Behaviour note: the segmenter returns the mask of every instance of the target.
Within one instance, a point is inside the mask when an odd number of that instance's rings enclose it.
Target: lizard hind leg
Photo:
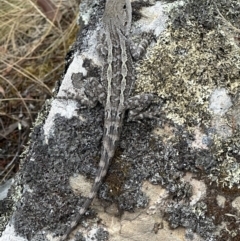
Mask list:
[[[126,101],[125,106],[126,109],[129,109],[128,120],[129,121],[134,120],[138,120],[146,118],[157,118],[157,114],[153,112],[146,110],[153,101],[155,96],[154,94],[150,94],[142,93],[144,94],[137,95],[130,98]]]

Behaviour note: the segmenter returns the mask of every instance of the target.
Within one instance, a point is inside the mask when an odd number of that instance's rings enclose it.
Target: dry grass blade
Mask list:
[[[55,84],[62,74],[64,65],[64,59],[69,47],[68,46],[74,42],[77,30],[76,21],[78,10],[79,0],[74,0],[70,1],[66,0],[1,0],[0,7],[0,90],[0,134],[1,132],[0,141],[0,181],[3,176],[5,180],[13,175],[18,169],[19,156],[28,137],[30,127],[46,98],[51,97],[51,91]],[[18,122],[22,129],[14,128]],[[14,161],[11,160],[15,156]]]
[[[26,69],[22,69],[21,67],[17,65],[16,67],[14,66],[10,66],[10,63],[8,63],[3,60],[2,62],[7,66],[8,66],[14,70],[19,74],[24,77],[31,79],[29,80],[31,81],[37,85],[38,85],[43,88],[47,91],[50,96],[52,93],[51,89],[45,84],[37,78],[38,77],[34,75],[34,74],[30,72]],[[0,78],[3,78],[4,80],[4,76],[2,75],[0,75]]]
[[[12,87],[15,92],[18,97],[19,95],[19,97],[27,111],[29,115],[29,116],[31,119],[32,120],[30,111],[29,110],[28,106],[27,106],[25,101],[23,99],[21,95],[16,88],[8,79],[1,75],[0,76],[3,80],[4,80]]]
[[[51,1],[45,0],[39,0],[35,1],[29,0],[30,4],[31,2],[34,8],[35,8],[38,13],[44,17],[46,16],[51,26],[52,25],[54,28],[54,22],[56,21],[59,23],[61,19],[62,16],[60,12],[59,13],[59,8],[54,5]],[[62,5],[62,0],[59,0],[61,1],[57,4],[60,6]],[[40,6],[41,8],[41,9],[39,8]]]
[[[240,33],[240,29],[239,29],[234,26],[233,25],[231,22],[226,19],[220,11],[219,8],[218,8],[216,3],[214,3],[214,4],[216,8],[217,12],[225,24],[227,25],[235,31],[235,32]]]

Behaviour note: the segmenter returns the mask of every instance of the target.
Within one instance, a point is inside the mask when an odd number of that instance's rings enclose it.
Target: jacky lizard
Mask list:
[[[90,78],[86,82],[84,89],[85,97],[80,100],[82,104],[92,107],[98,100],[104,107],[104,131],[102,143],[102,148],[98,171],[90,193],[72,223],[71,223],[64,236],[62,236],[61,241],[66,240],[68,236],[78,223],[96,195],[104,177],[105,177],[110,163],[113,158],[121,132],[125,111],[129,108],[129,115],[142,118],[145,114],[137,115],[143,108],[150,104],[153,98],[153,94],[143,94],[132,97],[130,97],[135,85],[135,78],[132,57],[136,58],[144,53],[146,48],[150,41],[147,37],[139,44],[138,49],[135,53],[131,53],[129,36],[132,19],[131,0],[107,0],[102,20],[103,26],[100,33],[100,42],[98,46],[99,54],[103,58],[102,74],[101,79]]]

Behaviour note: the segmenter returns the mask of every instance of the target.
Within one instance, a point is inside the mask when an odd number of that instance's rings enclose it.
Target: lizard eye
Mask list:
[[[124,4],[123,9],[126,9],[126,4]]]

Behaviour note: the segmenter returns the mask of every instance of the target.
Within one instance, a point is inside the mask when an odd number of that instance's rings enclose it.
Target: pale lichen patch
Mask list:
[[[232,206],[237,210],[238,215],[240,215],[240,197],[236,197],[232,202]],[[240,220],[240,217],[239,218]]]
[[[219,195],[217,195],[216,200],[219,207],[224,208],[226,200],[227,199],[223,196]]]
[[[166,124],[163,127],[163,128],[158,127],[153,130],[153,134],[156,135],[158,135],[162,137],[164,143],[166,144],[167,142],[175,137],[174,132],[174,130],[170,125]]]
[[[78,195],[83,194],[81,195],[87,196],[89,195],[92,185],[92,183],[87,180],[83,175],[76,175],[69,178],[69,182],[70,186],[75,194]]]
[[[195,139],[192,143],[191,147],[197,149],[208,149],[207,145],[204,142],[204,138],[207,136],[205,135],[197,128],[196,128],[194,132],[195,138]]]
[[[159,96],[165,100],[164,110],[168,118],[172,119],[175,123],[191,125],[195,123],[205,122],[208,120],[207,116],[210,115],[209,110],[209,100],[216,88],[225,89],[230,93],[236,93],[239,89],[239,77],[238,73],[239,69],[237,63],[240,62],[239,52],[239,48],[232,44],[228,36],[218,29],[214,29],[206,32],[202,29],[198,29],[195,22],[187,22],[186,28],[175,28],[171,25],[160,37],[156,45],[149,52],[148,58],[141,62],[137,68],[138,72],[137,92],[155,92]],[[228,109],[231,105],[231,101],[226,102],[223,100],[218,100],[223,104],[228,104]],[[224,55],[220,62],[218,59],[219,55]]]
[[[217,88],[219,89],[214,90],[210,98],[210,100],[209,109],[212,110],[215,115],[221,115],[221,116],[225,114],[232,105],[232,102],[230,96],[227,94],[226,89],[222,88]]]
[[[188,173],[184,176],[184,180],[189,182],[191,184],[192,188],[192,196],[190,198],[190,205],[194,205],[198,202],[204,199],[206,195],[207,186],[206,185],[203,181],[200,181],[192,177],[194,176],[190,173]]]
[[[220,183],[224,186],[229,186],[227,187],[231,188],[235,185],[237,185],[239,189],[240,187],[240,165],[234,157],[227,157],[227,159],[223,161],[223,162],[220,166],[220,170],[222,178],[220,179]]]

